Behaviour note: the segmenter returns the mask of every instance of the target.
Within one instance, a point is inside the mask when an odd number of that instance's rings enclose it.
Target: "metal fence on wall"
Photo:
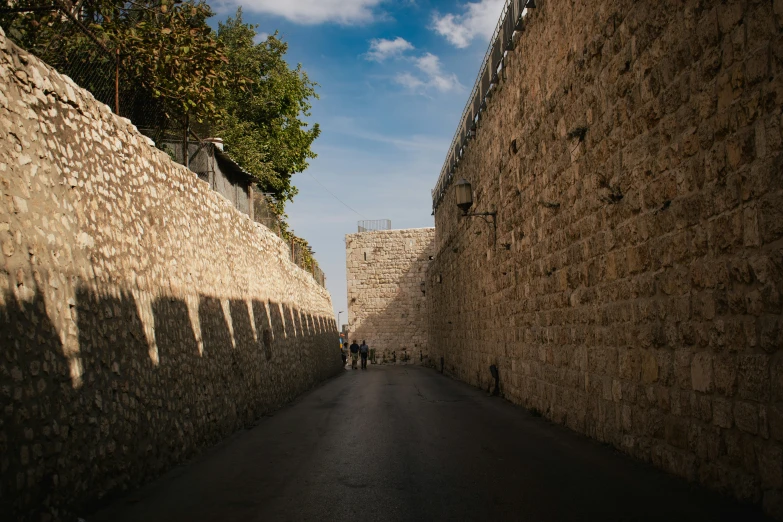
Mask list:
[[[391,220],[387,219],[381,219],[379,220],[366,220],[358,221],[358,232],[378,231],[383,230],[391,230]]]
[[[273,200],[270,196],[255,189],[253,196],[253,215],[256,222],[261,223],[280,237],[282,237],[282,225],[279,217],[272,209]]]
[[[128,118],[144,133],[157,143],[166,131],[182,125],[168,117],[162,99],[155,97],[135,83],[127,81],[127,72],[123,67],[123,57],[115,42],[101,34],[100,27],[104,19],[100,2],[96,0],[0,0],[0,24],[7,36],[18,45],[33,54],[89,92],[99,101],[110,107],[115,113]],[[115,16],[132,16],[136,8],[132,2],[115,8]]]
[[[506,0],[503,9],[484,57],[472,90],[464,108],[459,125],[456,130],[435,187],[432,191],[433,211],[437,209],[453,179],[455,170],[469,141],[476,135],[477,125],[482,113],[485,109],[487,100],[498,81],[498,75],[505,65],[505,53],[513,48],[513,35],[524,30],[524,19],[528,9],[536,7],[535,0]]]
[[[314,252],[308,247],[292,239],[290,243],[291,258],[293,262],[306,271],[310,273],[315,280],[322,286],[325,286],[325,275],[318,265],[313,256]]]
[[[274,202],[273,198],[269,195],[256,190],[253,196],[253,216],[255,221],[263,225],[280,237],[285,240],[283,236],[284,226],[279,216],[272,208]],[[292,262],[296,264],[301,268],[310,273],[316,282],[325,288],[325,275],[313,257],[314,252],[292,237],[287,243],[290,253]]]
[[[74,4],[67,0],[0,0],[0,24],[9,38],[59,71],[68,76],[78,85],[91,92],[96,99],[118,112],[120,82],[119,77],[119,50],[96,36],[89,26],[99,21],[100,15],[91,6],[91,2],[83,1]]]

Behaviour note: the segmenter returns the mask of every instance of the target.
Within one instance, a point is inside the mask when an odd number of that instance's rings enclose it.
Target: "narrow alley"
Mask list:
[[[764,520],[756,511],[631,459],[597,443],[537,417],[523,409],[429,369],[411,366],[371,366],[368,371],[350,371],[330,380],[248,430],[240,432],[189,463],[106,507],[102,512],[84,517],[88,522],[159,521],[363,520],[417,520],[636,521]]]

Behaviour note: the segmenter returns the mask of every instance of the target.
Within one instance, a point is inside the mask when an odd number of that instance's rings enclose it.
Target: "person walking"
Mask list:
[[[345,367],[347,360],[348,348],[348,344],[346,341],[341,347],[341,356],[343,364],[343,367]]]
[[[367,360],[369,352],[368,344],[363,339],[362,344],[359,348],[361,359],[361,368],[366,370],[367,366]]]
[[[359,345],[354,340],[350,346],[351,359],[352,365],[352,369],[357,369],[357,365],[359,352]]]

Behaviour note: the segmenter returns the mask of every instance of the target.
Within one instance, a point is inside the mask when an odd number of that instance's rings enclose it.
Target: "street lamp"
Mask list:
[[[496,240],[496,212],[476,212],[470,213],[468,212],[473,204],[473,192],[470,182],[463,178],[455,184],[455,191],[456,203],[462,212],[461,217],[481,217],[487,223],[492,225],[493,229],[493,245]]]
[[[458,182],[455,185],[456,202],[458,207],[462,210],[464,216],[468,211],[473,204],[472,189],[470,182],[463,178]]]

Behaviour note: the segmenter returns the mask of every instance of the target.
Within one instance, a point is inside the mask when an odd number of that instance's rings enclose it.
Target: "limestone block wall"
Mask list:
[[[434,228],[423,228],[364,232],[346,235],[346,251],[349,342],[366,340],[369,347],[376,350],[376,361],[402,362],[406,355],[410,363],[418,363],[428,356],[427,313],[426,289],[423,293],[420,285],[425,281],[426,269],[434,250]]]
[[[783,316],[783,165],[781,127],[783,89],[783,1],[726,0],[557,2],[538,0],[506,61],[506,66],[456,170],[455,179],[466,178],[474,185],[474,211],[498,211],[497,243],[493,243],[489,227],[479,219],[459,219],[452,186],[436,210],[436,255],[428,271],[431,355],[445,358],[446,373],[488,389],[491,364],[498,364],[503,395],[556,421],[669,471],[747,501],[762,504],[766,511],[783,518]]]
[[[117,117],[68,79],[13,45],[0,30],[0,400],[0,520],[74,520],[115,493],[139,485],[246,425],[341,369],[330,296],[311,276],[290,262],[287,248],[279,238],[235,209],[232,204],[154,147],[126,120]]]

